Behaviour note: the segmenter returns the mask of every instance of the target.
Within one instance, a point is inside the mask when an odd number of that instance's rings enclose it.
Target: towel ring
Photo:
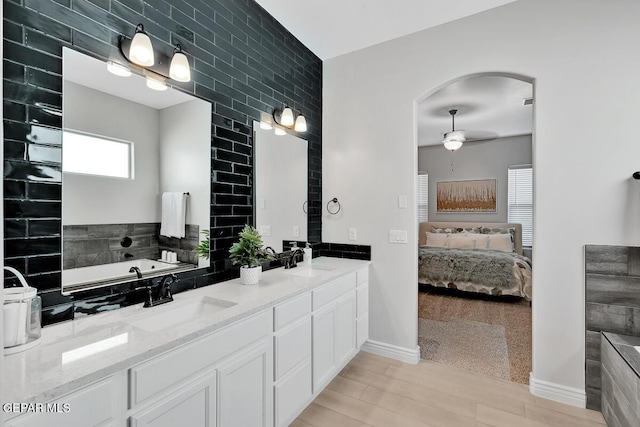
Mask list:
[[[308,201],[305,201],[302,206],[302,209],[305,214],[308,214]]]
[[[334,197],[334,198],[330,200],[327,204],[327,210],[331,215],[335,215],[339,213],[341,209],[341,206],[337,198]],[[329,208],[332,203],[337,205],[337,210],[333,211]]]

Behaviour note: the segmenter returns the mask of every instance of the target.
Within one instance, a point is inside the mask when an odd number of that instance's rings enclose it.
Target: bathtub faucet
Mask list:
[[[134,266],[132,266],[129,271],[129,273],[136,273],[138,279],[142,279],[142,273],[139,268],[140,267]]]

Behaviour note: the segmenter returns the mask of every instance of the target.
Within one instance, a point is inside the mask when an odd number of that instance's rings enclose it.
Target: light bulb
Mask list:
[[[178,47],[174,53],[171,61],[170,68],[170,78],[182,82],[188,82],[191,80],[191,76],[189,62],[187,57]]]
[[[148,77],[146,79],[146,84],[148,88],[158,91],[164,91],[168,89],[168,88],[164,82],[154,78]]]
[[[295,124],[295,131],[300,132],[306,132],[307,130],[306,118],[301,114],[299,114],[296,119]]]
[[[111,73],[118,76],[127,77],[132,75],[131,71],[125,67],[119,64],[118,64],[111,61],[107,62],[107,70]]]
[[[292,109],[288,107],[285,107],[282,112],[280,121],[282,125],[287,126],[291,126],[294,124],[294,120],[293,113]]]
[[[452,140],[444,140],[443,143],[446,149],[453,151],[457,150],[462,147],[463,143],[462,141],[454,139],[450,139]]]
[[[275,134],[279,136],[287,135],[286,134],[286,133],[283,129],[277,128],[275,128]]]
[[[131,42],[129,50],[129,59],[136,64],[143,66],[152,66],[154,63],[154,53],[150,38],[144,31],[142,24],[138,24],[136,28],[136,32]]]

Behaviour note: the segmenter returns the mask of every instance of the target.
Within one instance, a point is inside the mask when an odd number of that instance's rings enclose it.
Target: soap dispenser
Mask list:
[[[308,263],[310,263],[312,259],[312,249],[309,243],[310,242],[307,242],[305,248],[303,248],[303,262]]]

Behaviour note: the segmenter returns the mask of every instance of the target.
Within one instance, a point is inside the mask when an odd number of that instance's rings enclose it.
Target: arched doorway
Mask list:
[[[531,258],[533,243],[533,78],[509,73],[490,72],[463,76],[451,80],[426,93],[415,101],[415,130],[417,151],[417,177],[416,194],[419,223],[419,244],[430,246],[419,253],[418,296],[418,343],[423,358],[526,384],[532,368],[531,266],[521,255]],[[450,151],[442,144],[455,129],[464,139],[461,148]],[[486,269],[487,257],[498,257],[504,271]],[[506,242],[505,237],[491,234],[508,234],[512,240],[510,248],[487,243],[487,239]],[[508,262],[514,262],[511,277],[507,273]],[[456,264],[456,269],[442,268],[447,262]],[[474,274],[474,268],[484,274]],[[522,270],[514,267],[522,263]]]

